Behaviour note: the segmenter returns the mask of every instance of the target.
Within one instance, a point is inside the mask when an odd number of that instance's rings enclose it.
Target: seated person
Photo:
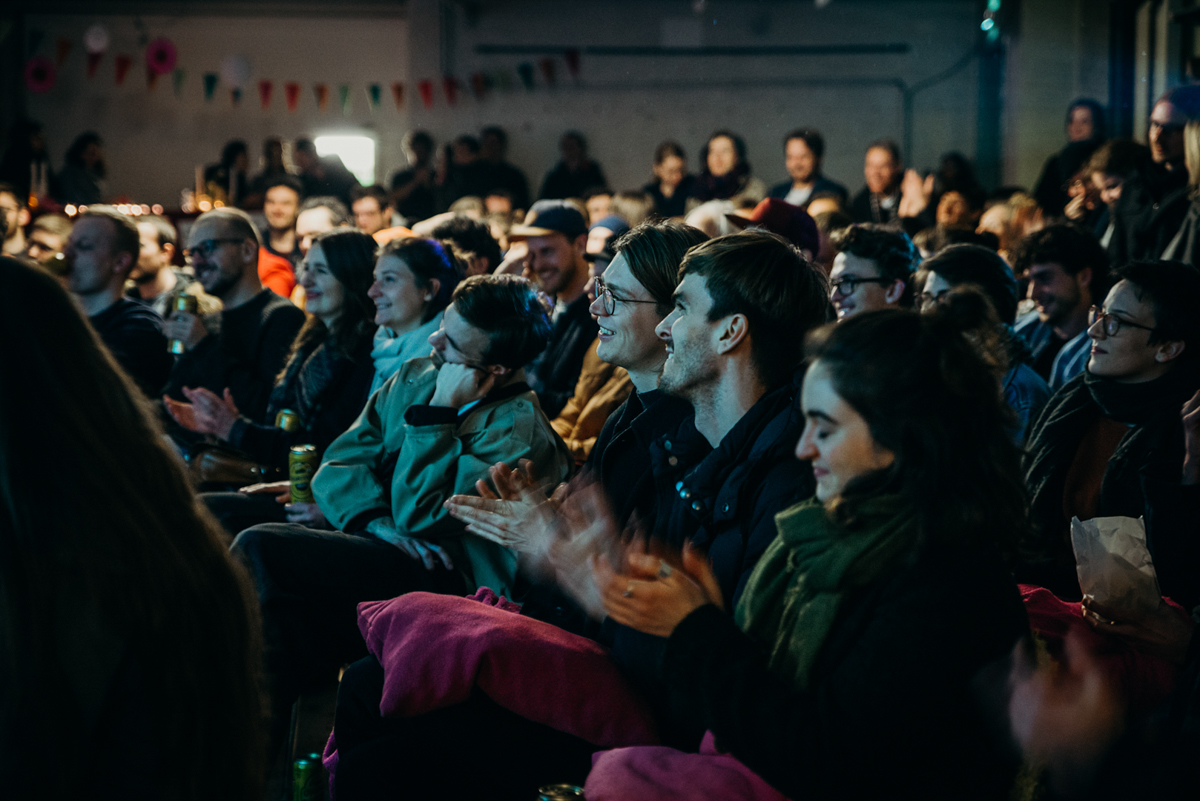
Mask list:
[[[500,244],[492,234],[491,227],[487,222],[473,219],[465,215],[455,214],[441,220],[429,233],[432,239],[452,241],[466,259],[468,266],[467,275],[491,274],[500,265],[502,258]]]
[[[926,275],[921,298],[923,311],[937,303],[955,287],[972,285],[981,290],[991,304],[998,324],[992,332],[980,331],[986,339],[999,338],[1004,359],[1000,365],[1002,390],[1007,403],[1016,414],[1019,426],[1014,430],[1014,439],[1019,444],[1024,443],[1027,430],[1040,413],[1052,393],[1046,383],[1029,365],[1032,356],[1024,341],[1013,333],[1012,324],[1017,310],[1017,283],[1008,266],[996,252],[978,245],[963,244],[949,246],[922,264],[922,270]]]
[[[1069,533],[1069,520],[1113,516],[1143,517],[1162,593],[1189,608],[1200,602],[1200,578],[1189,570],[1180,571],[1168,555],[1187,545],[1181,541],[1194,538],[1194,507],[1181,501],[1184,439],[1179,411],[1200,386],[1200,346],[1200,320],[1193,311],[1200,305],[1200,273],[1186,264],[1161,262],[1134,262],[1114,271],[1117,280],[1100,307],[1092,306],[1086,332],[1092,344],[1086,370],[1055,393],[1029,434],[1026,478],[1031,496],[1030,533],[1016,577],[1024,583],[1037,584],[1070,601],[1081,597]]]
[[[73,226],[71,220],[65,215],[54,213],[40,215],[31,225],[27,240],[26,256],[45,267],[49,267],[53,273],[57,274],[62,270],[54,268],[53,263],[62,264],[62,253]]]
[[[230,556],[209,516],[199,513],[182,468],[167,447],[145,401],[54,278],[5,256],[0,263],[0,340],[9,345],[0,350],[0,516],[0,582],[4,680],[0,687],[0,768],[6,798],[224,798],[233,801],[263,799],[260,682],[261,637],[250,581]],[[114,223],[101,212],[80,221],[91,256],[105,254]],[[48,492],[48,477],[70,490]]]
[[[163,332],[163,319],[147,306],[124,297],[124,285],[138,259],[140,244],[138,230],[132,219],[107,206],[93,206],[77,217],[64,252],[67,269],[67,286],[82,311],[122,368],[126,370],[148,397],[156,397],[166,383],[173,362]]]
[[[137,262],[130,276],[133,286],[126,291],[126,297],[146,303],[164,319],[170,316],[177,298],[184,293],[197,296],[199,311],[203,314],[218,313],[221,309],[220,301],[206,293],[193,276],[173,266],[177,240],[175,228],[167,218],[156,215],[138,217],[136,224],[139,234],[141,246]]]
[[[356,422],[328,447],[311,486],[320,511],[336,531],[321,531],[294,524],[264,524],[239,533],[232,551],[249,568],[259,594],[263,614],[275,742],[280,741],[288,710],[298,694],[335,678],[338,667],[366,652],[355,622],[356,604],[419,590],[463,594],[484,586],[510,596],[518,557],[508,549],[468,533],[441,505],[451,495],[471,490],[493,464],[530,459],[538,474],[555,483],[568,477],[571,457],[539,409],[523,369],[545,346],[551,327],[539,297],[527,280],[509,276],[476,276],[458,285],[439,329],[430,339],[433,355],[408,361],[370,399]]]
[[[511,241],[525,242],[528,247],[527,269],[543,292],[555,299],[554,326],[550,341],[544,353],[530,368],[530,385],[536,391],[543,410],[551,418],[556,417],[573,394],[586,352],[597,335],[597,325],[588,310],[590,301],[585,290],[589,279],[589,266],[584,256],[588,232],[584,217],[575,207],[564,201],[537,201],[522,225],[513,227],[509,235]]]
[[[369,294],[376,307],[375,322],[379,327],[375,333],[372,354],[376,370],[371,389],[372,394],[409,359],[426,356],[431,352],[430,337],[441,327],[443,312],[462,277],[450,256],[442,245],[427,239],[406,237],[392,240],[381,248],[375,268],[374,279]]]
[[[907,234],[878,224],[859,223],[837,232],[831,239],[837,252],[830,275],[831,297],[839,321],[858,313],[894,307],[911,308],[914,302],[913,273],[916,267],[917,252]]]
[[[661,547],[679,549],[689,539],[713,561],[719,588],[730,604],[738,596],[775,531],[774,514],[813,492],[812,472],[792,456],[791,445],[802,428],[793,379],[802,357],[802,334],[828,320],[829,306],[823,278],[789,245],[773,234],[751,231],[696,244],[682,256],[678,232],[659,245],[654,241],[676,231],[698,234],[675,224],[635,229],[605,276],[615,297],[645,298],[652,273],[645,268],[672,252],[683,259],[673,294],[674,310],[656,326],[667,353],[650,348],[645,325],[659,310],[616,301],[611,315],[599,299],[594,305],[602,330],[601,353],[626,366],[640,388],[602,431],[585,469],[613,508],[616,530],[635,523]],[[476,694],[468,701],[411,718],[382,717],[379,706],[385,671],[373,656],[353,664],[343,679],[335,728],[340,757],[336,781],[338,797],[350,801],[404,788],[416,794],[435,785],[441,797],[524,798],[540,779],[583,781],[594,746],[574,736],[531,721]],[[514,501],[452,497],[450,507],[478,533],[523,551],[525,568],[547,570],[587,610],[587,591],[572,583],[586,562],[567,566],[544,554],[557,521],[520,514],[519,507],[548,508],[536,503],[539,493],[531,490]],[[662,737],[694,748],[702,733],[688,716],[670,713],[656,666],[664,641],[608,622],[596,637],[611,648],[615,663],[652,703]],[[522,614],[566,627],[559,604],[526,595]],[[488,742],[469,747],[463,738],[484,725],[493,742],[537,742],[537,748],[497,752]],[[646,370],[665,355],[658,392],[646,392]],[[678,411],[681,400],[694,411],[691,415]],[[632,264],[650,260],[634,274]],[[471,766],[450,772],[450,764]]]
[[[173,367],[163,394],[174,401],[187,401],[183,389],[205,388],[223,398],[227,391],[240,414],[257,423],[267,423],[266,405],[306,315],[284,298],[261,286],[258,270],[261,239],[247,213],[227,207],[204,214],[196,220],[189,233],[189,246],[185,252],[203,289],[223,302],[223,311],[214,315],[194,315],[174,310],[165,330],[169,339],[180,341],[185,349]],[[185,453],[200,437],[175,424],[167,429]]]
[[[722,774],[743,787],[766,784],[787,798],[1008,798],[1018,761],[999,746],[972,689],[983,668],[1007,657],[1028,628],[1018,592],[1004,559],[1004,549],[1025,524],[1018,449],[1012,443],[991,366],[955,325],[947,308],[923,315],[897,310],[855,316],[811,335],[801,401],[807,422],[795,456],[812,462],[817,496],[777,515],[778,532],[736,603],[724,598],[711,567],[692,550],[667,569],[656,555],[632,554],[624,566],[597,559],[596,577],[608,615],[640,631],[667,638],[659,664],[673,706],[710,730],[699,756],[660,747],[624,748],[599,755],[585,786],[588,799],[634,801],[663,797],[728,798],[709,789]]]
[[[373,279],[375,242],[370,236],[350,229],[326,233],[316,238],[302,264],[301,281],[308,295],[308,319],[293,343],[287,362],[268,399],[265,421],[257,422],[243,416],[227,393],[221,396],[206,388],[182,389],[190,404],[166,399],[167,412],[186,430],[214,437],[239,451],[255,463],[287,473],[290,446],[302,444],[314,445],[318,456],[351,425],[365,407],[375,370],[371,357],[374,305],[368,295]],[[316,526],[322,521],[314,504],[291,504],[287,509],[275,502],[277,494],[288,489],[285,481],[281,487],[263,488],[257,493],[206,493],[201,496],[232,538],[243,529],[260,522],[300,522]],[[287,429],[275,425],[277,415],[286,409],[296,417]]]

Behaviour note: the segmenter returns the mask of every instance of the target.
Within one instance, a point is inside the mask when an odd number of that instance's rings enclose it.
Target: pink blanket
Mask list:
[[[586,781],[585,794],[588,801],[787,801],[785,797],[732,756],[720,753],[715,746],[713,735],[709,731],[704,738],[698,754],[691,754],[664,747],[640,747],[622,748],[599,753],[593,757],[593,768]]]
[[[1122,642],[1093,630],[1083,619],[1080,602],[1065,602],[1046,589],[1031,585],[1019,586],[1033,632],[1045,640],[1049,654],[1057,659],[1061,653],[1066,636],[1072,630],[1077,630],[1090,651],[1097,656],[1115,686],[1134,712],[1148,712],[1165,700],[1174,686],[1178,671],[1176,666],[1160,658],[1143,654]],[[1163,599],[1183,615],[1187,613],[1170,599]]]

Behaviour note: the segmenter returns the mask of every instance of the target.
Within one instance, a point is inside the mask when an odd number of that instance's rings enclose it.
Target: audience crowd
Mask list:
[[[1105,137],[1105,108],[1085,98],[1068,106],[1064,148],[1048,160],[1035,188],[984,187],[958,152],[921,175],[886,138],[868,145],[858,192],[824,175],[825,139],[812,127],[782,137],[779,183],[769,187],[751,167],[742,137],[722,129],[703,142],[694,172],[679,142],[658,146],[645,187],[614,192],[580,131],[562,135],[561,158],[535,187],[506,157],[507,132],[492,126],[439,146],[424,130],[404,137],[408,165],[383,185],[362,186],[336,156],[319,156],[312,140],[267,139],[257,175],[244,141],[229,142],[202,179],[215,208],[199,215],[126,215],[110,204],[102,137],[81,133],[55,173],[37,123],[21,122],[0,165],[0,326],[12,346],[0,354],[0,638],[0,766],[16,797],[256,798],[291,775],[298,699],[337,685],[333,730],[321,760],[332,798],[535,798],[544,784],[594,800],[822,798],[1171,799],[1200,796],[1200,536],[1200,86],[1159,97],[1143,143]]]

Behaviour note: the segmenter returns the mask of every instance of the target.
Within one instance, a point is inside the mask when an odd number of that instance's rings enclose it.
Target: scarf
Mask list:
[[[1066,476],[1083,436],[1101,415],[1130,426],[1110,460],[1101,485],[1100,515],[1143,516],[1145,503],[1140,476],[1145,470],[1160,471],[1178,483],[1184,452],[1180,408],[1200,384],[1195,367],[1177,366],[1159,378],[1145,383],[1123,384],[1085,372],[1064,385],[1050,400],[1027,439],[1026,479],[1031,499],[1031,537],[1025,557],[1033,561],[1074,560],[1065,536],[1066,522],[1063,518],[1063,495]]]
[[[390,329],[380,326],[374,337],[374,345],[371,354],[375,367],[375,374],[370,390],[371,394],[378,390],[386,380],[398,371],[405,361],[417,357],[428,356],[432,349],[427,339],[441,326],[442,312],[438,312],[430,321],[409,332],[397,335]]]
[[[806,500],[776,515],[778,535],[758,562],[735,611],[735,620],[746,633],[769,648],[769,669],[799,688],[807,689],[812,663],[833,626],[840,605],[850,590],[865,586],[882,576],[915,546],[918,528],[914,512],[899,496],[883,494],[860,503],[853,525],[843,527],[832,521],[822,504],[815,499]]]

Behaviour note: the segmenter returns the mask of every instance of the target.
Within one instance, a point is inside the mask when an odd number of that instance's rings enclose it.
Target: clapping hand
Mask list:
[[[229,389],[225,389],[222,397],[203,387],[193,389],[185,387],[181,390],[191,403],[183,403],[164,395],[163,400],[167,410],[175,421],[185,428],[198,433],[214,435],[223,440],[228,440],[234,424],[240,416]]]

